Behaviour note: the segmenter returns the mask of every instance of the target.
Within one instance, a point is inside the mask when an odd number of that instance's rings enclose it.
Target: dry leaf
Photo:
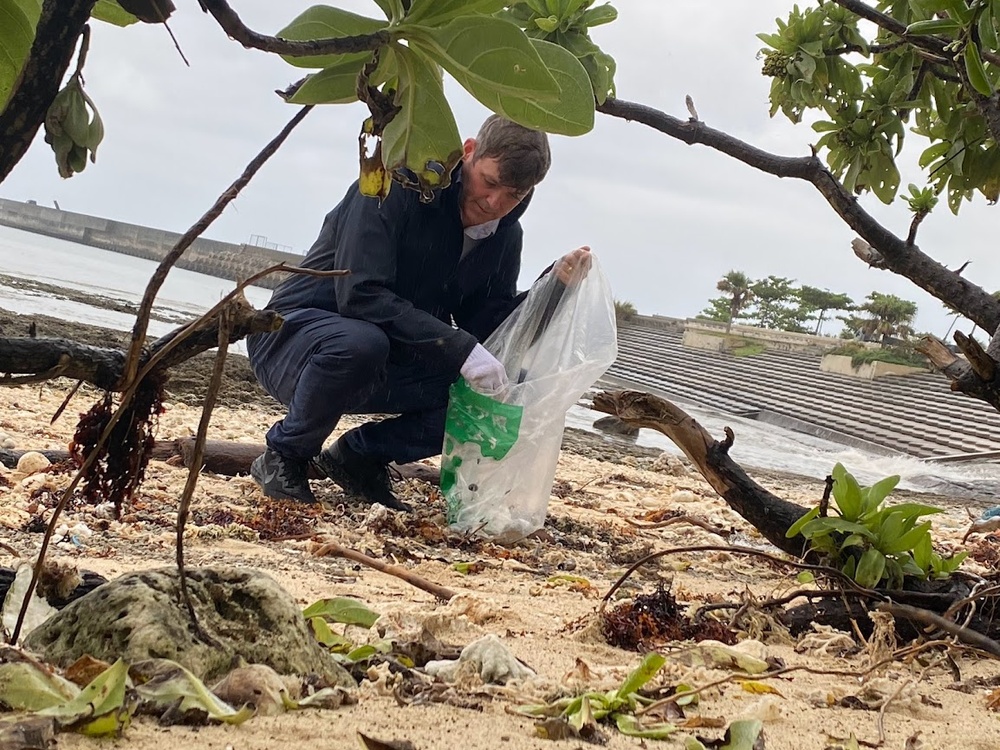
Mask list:
[[[784,697],[777,688],[765,683],[758,681],[742,681],[739,683],[744,691],[754,694],[772,694]]]
[[[96,659],[88,654],[85,654],[70,665],[65,671],[65,678],[82,688],[91,682],[99,675],[111,666],[109,663]]]

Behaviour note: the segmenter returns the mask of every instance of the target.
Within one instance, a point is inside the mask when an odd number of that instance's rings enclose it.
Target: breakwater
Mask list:
[[[111,251],[160,262],[181,238],[181,234],[43,206],[0,198],[0,225],[75,242]],[[282,262],[297,266],[303,256],[250,244],[236,244],[200,238],[194,241],[177,262],[177,267],[230,280],[242,280],[264,269]],[[275,273],[258,281],[255,285],[272,288],[288,274]]]

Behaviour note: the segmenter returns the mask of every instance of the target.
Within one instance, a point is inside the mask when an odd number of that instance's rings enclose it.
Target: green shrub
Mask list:
[[[762,343],[748,342],[742,344],[738,347],[729,349],[729,353],[733,356],[738,357],[746,357],[760,354],[766,350],[766,348]]]
[[[904,503],[888,506],[883,503],[901,478],[897,475],[886,478],[869,487],[862,488],[841,463],[833,468],[833,496],[839,516],[819,517],[820,507],[813,508],[794,523],[785,534],[790,538],[800,534],[807,540],[809,551],[816,552],[830,565],[837,568],[864,587],[873,588],[883,582],[888,589],[901,588],[904,577],[909,576],[923,580],[947,577],[957,569],[968,553],[964,551],[945,558],[933,550],[929,521],[919,522],[922,517],[941,512],[940,508],[916,503]]]
[[[848,356],[852,357],[852,366],[856,368],[864,364],[877,361],[907,366],[927,368],[929,360],[909,347],[897,347],[882,349],[867,348],[855,342],[847,344],[833,349],[828,353]]]

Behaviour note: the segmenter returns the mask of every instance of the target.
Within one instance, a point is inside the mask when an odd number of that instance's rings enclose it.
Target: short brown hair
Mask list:
[[[500,180],[507,187],[526,191],[538,184],[545,176],[551,164],[551,156],[546,133],[527,128],[494,113],[483,123],[476,138],[476,147],[473,159],[484,158],[495,158],[498,162]]]

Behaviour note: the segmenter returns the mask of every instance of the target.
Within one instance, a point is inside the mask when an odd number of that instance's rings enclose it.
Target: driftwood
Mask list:
[[[673,404],[650,394],[628,391],[597,394],[594,399],[593,409],[613,415],[630,424],[659,430],[679,446],[709,483],[726,501],[735,510],[776,547],[793,555],[802,556],[805,541],[799,536],[790,539],[785,536],[787,529],[809,509],[777,497],[752,480],[741,467],[729,457],[728,452],[733,443],[734,434],[726,427],[726,441],[719,443],[695,420]]]
[[[68,340],[20,337],[0,337],[0,386],[43,381],[60,376],[90,383],[102,389],[112,391],[120,390],[127,353],[119,349],[90,346]],[[276,330],[281,322],[280,316],[272,311],[256,311],[241,294],[230,304],[225,312],[231,316],[229,342],[235,342],[253,333]],[[170,350],[156,366],[155,370],[162,371],[218,345],[219,315],[202,324],[175,347]],[[188,326],[184,326],[153,342],[144,353],[140,366],[166,348]]]
[[[631,391],[602,392],[594,397],[593,408],[640,427],[656,429],[677,444],[708,482],[734,510],[761,532],[774,546],[796,557],[804,555],[805,541],[800,535],[787,539],[786,530],[809,509],[777,497],[753,481],[727,454],[734,441],[734,433],[727,427],[724,442],[716,441],[698,422],[674,405],[653,395]],[[939,622],[934,616],[947,615],[954,618],[956,605],[971,603],[975,598],[968,582],[960,574],[943,581],[921,581],[907,578],[905,590],[863,590],[844,597],[800,604],[782,612],[781,618],[793,633],[804,632],[815,622],[850,631],[855,623],[865,630],[871,628],[866,613],[876,606],[890,611],[899,622],[899,632],[918,636],[913,621],[922,626]],[[947,633],[990,653],[1000,653],[1000,643],[984,648],[983,636],[994,642],[1000,635],[1000,622],[994,622],[994,601],[984,597],[963,626],[952,621]]]
[[[985,401],[1000,412],[1000,335],[994,335],[986,349],[973,338],[957,330],[953,336],[965,359],[959,358],[940,340],[934,337],[925,337],[916,348],[927,357],[936,368],[951,379],[951,390]]]
[[[208,439],[205,444],[201,465],[203,471],[226,476],[248,475],[251,462],[264,452],[264,444],[240,443]],[[195,448],[195,437],[187,437],[173,440],[157,440],[150,455],[152,459],[190,468]],[[404,479],[415,479],[431,483],[439,483],[439,469],[420,463],[403,464],[391,466]],[[0,463],[9,468],[15,467],[20,457],[30,451],[0,449]],[[73,457],[68,450],[39,450],[52,463],[71,461]],[[311,469],[310,477],[317,480],[322,476]]]

